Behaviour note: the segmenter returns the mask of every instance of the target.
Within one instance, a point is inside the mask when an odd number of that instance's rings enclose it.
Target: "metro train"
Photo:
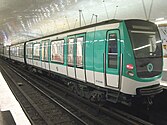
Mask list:
[[[130,19],[128,20],[109,20],[81,27],[35,39],[4,47],[3,51],[1,55],[10,60],[24,64],[29,69],[38,72],[44,72],[52,75],[57,76],[67,84],[71,90],[80,95],[93,101],[98,101],[105,100],[116,103],[122,103],[130,106],[135,101],[141,101],[148,104],[152,104],[152,98],[163,91],[160,85],[160,81],[162,74],[163,61],[162,50],[162,44],[157,26],[153,23],[148,21],[135,19]]]

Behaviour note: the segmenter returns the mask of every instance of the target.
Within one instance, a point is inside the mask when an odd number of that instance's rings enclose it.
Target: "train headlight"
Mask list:
[[[134,76],[134,73],[131,71],[127,71],[127,74],[130,76]]]

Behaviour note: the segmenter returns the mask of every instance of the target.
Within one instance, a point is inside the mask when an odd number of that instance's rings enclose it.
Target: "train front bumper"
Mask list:
[[[150,96],[158,94],[162,92],[163,90],[162,86],[159,85],[161,84],[158,84],[154,85],[145,87],[137,88],[136,91],[137,96]]]

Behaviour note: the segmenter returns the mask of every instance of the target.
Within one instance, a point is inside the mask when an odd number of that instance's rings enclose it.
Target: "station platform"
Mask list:
[[[167,71],[165,71],[167,70],[163,71],[162,75],[162,79],[160,85],[161,83],[161,86],[165,89],[167,89]]]
[[[31,125],[31,124],[28,119],[24,112],[23,111],[20,105],[12,93],[7,84],[0,71],[0,125]]]

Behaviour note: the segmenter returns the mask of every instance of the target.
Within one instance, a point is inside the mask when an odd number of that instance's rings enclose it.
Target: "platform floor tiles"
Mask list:
[[[23,111],[20,105],[12,93],[3,77],[0,71],[0,112],[1,110],[0,115],[0,125],[11,125],[10,122],[12,122],[12,117],[13,119],[14,120],[12,125],[31,125],[31,124],[26,116]],[[10,120],[11,121],[6,121],[6,120]]]

